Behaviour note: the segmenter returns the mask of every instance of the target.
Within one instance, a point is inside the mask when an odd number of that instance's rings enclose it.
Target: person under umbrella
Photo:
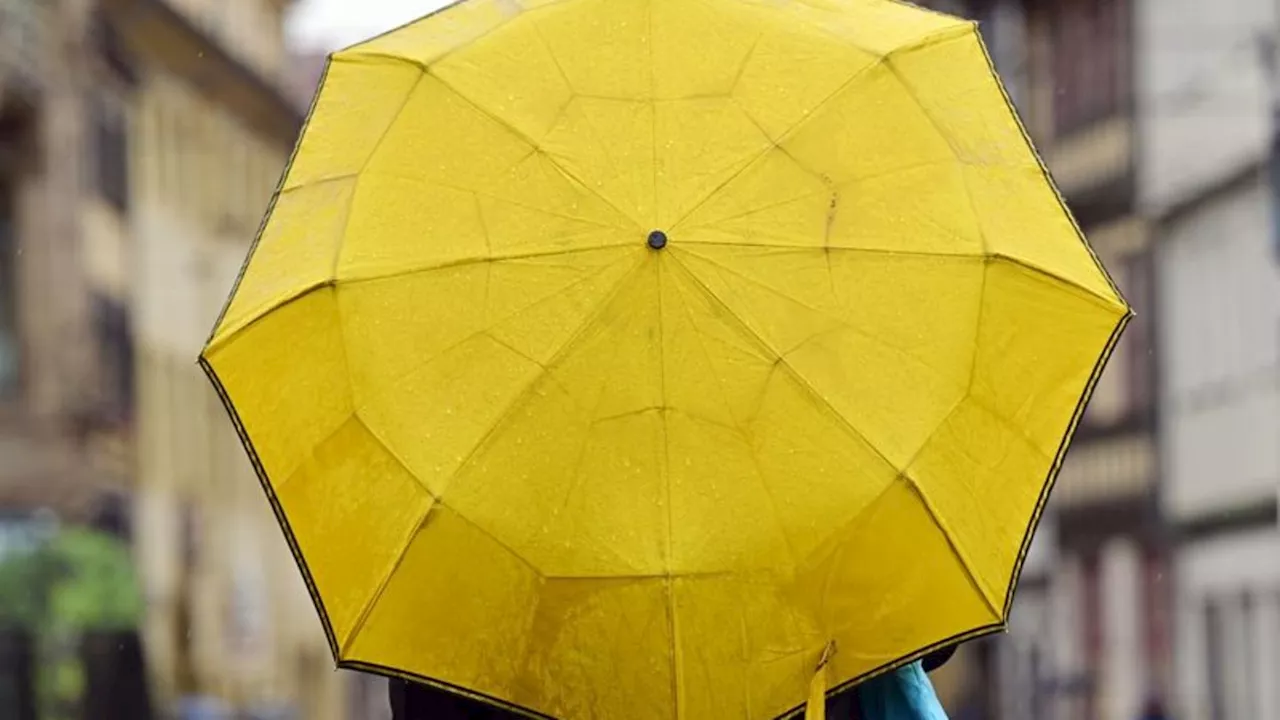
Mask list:
[[[927,675],[944,664],[954,655],[955,647],[948,647],[929,654],[924,659],[866,681],[829,699],[827,703],[827,716],[837,720],[948,720]],[[423,684],[396,678],[389,681],[389,697],[393,720],[516,720],[523,716],[487,703],[470,699]]]

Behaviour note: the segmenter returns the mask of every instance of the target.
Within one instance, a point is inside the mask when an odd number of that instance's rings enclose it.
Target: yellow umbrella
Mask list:
[[[339,663],[419,679],[533,714],[572,718],[770,718],[799,710],[808,699],[920,656],[925,650],[1002,628],[1028,541],[1087,397],[1130,312],[1061,204],[993,73],[974,24],[887,0],[469,0],[335,55],[256,245],[201,360],[233,416],[312,592]]]

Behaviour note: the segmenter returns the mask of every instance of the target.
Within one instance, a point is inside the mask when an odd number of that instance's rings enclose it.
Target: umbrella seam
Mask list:
[[[824,624],[828,622],[827,602],[830,595],[830,588],[835,572],[835,567],[841,563],[850,545],[848,538],[840,540],[823,579],[821,596],[819,600],[818,616],[820,621]],[[872,512],[893,487],[894,482],[901,473],[895,470],[894,479],[889,482],[882,488],[864,506],[854,513],[852,518],[842,524],[836,533],[842,533],[855,524],[861,522],[868,512]],[[829,637],[834,633],[826,633]]]
[[[697,254],[693,249],[701,246],[738,248],[748,250],[774,250],[786,252],[818,252],[827,251],[892,256],[907,258],[935,258],[941,260],[986,260],[993,256],[965,253],[949,253],[925,251],[901,251],[867,247],[833,246],[768,243],[694,240],[682,243],[682,250],[691,254]],[[762,236],[786,239],[782,236],[773,236],[762,234]]]
[[[516,138],[530,147],[534,152],[543,156],[564,176],[611,208],[621,216],[629,220],[638,227],[642,225],[638,220],[617,206],[607,198],[592,188],[557,161],[554,156],[543,149],[539,143],[521,131],[509,122],[486,109],[459,89],[428,68],[426,73],[437,80],[460,99],[472,107],[475,111],[504,128]]]
[[[488,258],[472,258],[369,277],[325,281],[311,284],[257,311],[238,324],[221,333],[208,344],[203,354],[207,356],[224,346],[252,326],[262,321],[268,316],[286,306],[324,288],[355,285],[405,277],[412,275],[489,263],[553,257],[611,249],[632,247],[633,243],[620,243],[586,248],[540,253],[530,253]],[[599,273],[613,266],[623,258],[602,265]],[[500,322],[511,319],[512,315],[502,318]],[[568,287],[573,287],[586,279],[573,283]],[[547,300],[549,296],[538,301]]]
[[[1036,167],[1042,179],[1048,183],[1058,201],[1059,211],[1067,217],[1078,239],[1089,254],[1096,269],[1100,271],[1112,292],[1121,303],[1125,304],[1123,296],[1083,234],[1057,188],[1047,168],[1026,132],[990,58],[977,26],[973,25],[965,32],[941,41],[971,39],[975,40],[987,61],[989,76],[995,83],[1015,124],[1019,130],[1025,147],[1037,161]],[[914,100],[941,138],[946,142],[957,162],[965,166],[973,165],[960,159],[961,154],[950,134],[920,99],[915,89],[892,62],[887,62],[888,66],[903,88]],[[1075,282],[1035,266],[1029,262],[998,253],[987,253],[993,257],[1000,257],[1023,264],[1055,277],[1066,283],[1077,287],[1109,304],[1111,300]],[[962,175],[975,219],[979,218],[967,175]],[[983,232],[984,249],[989,245]],[[910,48],[910,52],[922,48]]]
[[[338,654],[339,663],[349,655],[352,646],[399,568],[407,555],[409,548],[421,533],[439,500],[423,489],[429,500],[419,519],[412,525],[403,542],[395,554],[391,566],[366,601],[362,603],[360,612],[348,633],[339,645]],[[380,439],[379,443],[385,445]],[[371,436],[375,437],[369,430]]]
[[[415,525],[388,572],[369,599],[363,606],[357,621],[340,648],[344,657],[380,601],[394,576],[400,568],[410,548],[426,528],[428,521],[438,508],[442,508],[453,514],[458,520],[477,531],[531,571],[537,580],[542,584],[547,579],[540,570],[508,544],[489,531],[448,504],[427,492],[432,501],[425,510],[421,519]]]
[[[357,174],[352,181],[345,213],[342,222],[342,228],[334,245],[330,276],[336,285],[341,264],[347,233],[350,227],[351,219],[354,209],[354,202],[360,186],[360,178]]]
[[[989,262],[1006,262],[1064,286],[1074,294],[1102,309],[1113,311],[1119,309],[1114,302],[1075,282],[1058,275],[1027,261],[1001,253],[992,253],[984,255],[921,252],[913,253],[875,250],[859,248],[831,247],[831,251],[862,252],[920,257],[936,257],[942,259],[962,259],[983,260]],[[695,249],[698,245],[789,250],[822,250],[826,248],[815,246],[796,246],[748,243],[712,242],[693,242],[680,249],[719,268],[757,284],[761,283],[727,267],[713,259],[699,253]],[[771,291],[825,316],[821,311],[803,304],[766,285],[760,285]]]
[[[357,172],[348,172],[327,176],[298,185],[293,185],[283,189],[281,195],[318,185],[354,178],[360,176],[373,176],[414,182],[427,188],[438,188],[470,194],[479,198],[488,199],[549,216],[595,226],[599,231],[610,230],[621,230],[625,231],[633,229],[619,225],[612,225],[586,218],[552,211],[532,205],[515,201],[509,198],[459,185],[392,172],[386,172],[378,170],[364,170]],[[530,153],[525,159],[534,154]],[[570,236],[578,234],[573,232]]]
[[[955,159],[926,161],[884,171],[856,177],[839,182],[828,183],[826,179],[803,165],[788,151],[783,154],[804,171],[824,185],[823,189],[794,196],[778,202],[774,202],[731,215],[691,225],[691,229],[705,228],[716,229],[723,223],[738,220],[785,205],[814,197],[826,195],[865,183],[892,177],[896,175],[933,167],[954,167],[956,163]],[[968,165],[965,161],[960,161],[960,165]]]
[[[558,297],[560,293],[567,292],[596,279],[620,262],[616,260],[603,266],[590,275],[578,279],[554,293],[543,296],[526,306],[505,315],[489,326],[470,333],[445,347],[440,349],[436,354],[419,365],[412,368],[395,378],[393,385],[419,371],[428,364],[459,348],[464,344],[480,337],[487,337],[497,344],[511,350],[516,354],[536,365],[541,365],[534,359],[530,358],[525,354],[515,350],[491,334],[497,326],[514,320],[535,307]],[[357,410],[364,408],[368,404],[363,402],[358,405]],[[618,282],[622,282],[625,278],[619,278]]]
[[[564,219],[595,226],[601,230],[630,230],[637,226],[627,227],[623,225],[607,224],[599,221],[565,213],[557,212],[533,205],[516,201],[496,194],[439,181],[427,180],[418,177],[402,175],[395,173],[376,171],[368,171],[369,174],[406,180],[419,183],[429,187],[432,186],[474,194],[478,197],[492,200],[553,217]],[[537,154],[536,150],[527,154],[520,162],[523,162]],[[618,212],[614,207],[608,206],[613,212]],[[573,183],[578,181],[569,178]],[[631,219],[623,215],[623,219]],[[553,167],[559,168],[552,163]]]
[[[517,14],[509,17],[489,28],[478,37],[467,40],[442,52],[437,56],[424,63],[391,53],[372,51],[360,51],[360,48],[400,32],[448,11],[454,11],[460,6],[473,4],[474,0],[458,0],[457,2],[449,3],[419,17],[410,20],[367,39],[347,46],[334,53],[350,54],[356,56],[380,57],[390,59],[425,64],[437,62],[446,57],[475,43],[478,39],[508,24],[523,14],[535,12],[556,5],[562,4],[565,0],[554,0],[534,8],[528,8],[519,2],[515,4],[521,9]]]
[[[666,491],[666,565],[667,571],[665,580],[667,616],[671,639],[670,667],[672,675],[671,686],[676,718],[683,717],[681,674],[683,670],[683,663],[675,603],[674,586],[671,570],[674,563],[674,525],[670,443],[670,430],[665,409],[668,401],[666,383],[666,348],[662,270],[663,264],[660,256],[654,261],[657,290],[658,338],[659,360],[658,370],[661,402],[664,409],[659,415],[663,436],[663,473]],[[649,23],[651,32],[653,0],[649,0],[650,4]],[[655,117],[655,165],[656,169],[656,121]],[[656,206],[656,173],[655,169],[655,202]]]
[[[470,257],[365,276],[356,276],[334,280],[336,285],[349,285],[395,279],[442,270],[456,269],[476,265],[533,260],[585,254],[602,251],[636,247],[634,242],[616,242],[562,250],[534,251],[482,257]],[[553,239],[562,240],[591,235],[601,230],[590,230],[557,237]],[[615,264],[616,260],[605,265]]]
[[[1063,435],[1037,502],[1036,508],[1024,534],[1015,565],[1010,577],[1003,610],[1005,621],[1009,617],[1023,567],[1033,539],[1059,475],[1070,443],[1101,377],[1128,323],[1134,315],[1130,312],[1118,320],[1106,346],[1096,362],[1092,373],[1078,401],[1071,421]]]
[[[358,176],[353,175],[342,178],[331,178],[321,183],[312,183],[281,191],[277,197],[282,198],[288,192],[316,187],[320,185],[349,179],[352,181],[341,223],[342,227],[333,248],[333,256],[329,263],[330,269],[328,278],[314,282],[288,293],[281,299],[267,300],[261,308],[248,311],[242,318],[233,323],[223,326],[229,319],[225,317],[219,320],[205,346],[207,351],[224,344],[243,330],[271,312],[307,295],[316,290],[335,285],[337,281],[335,277],[343,243],[353,204]],[[246,264],[242,275],[228,299],[226,309],[229,310],[240,288],[240,280],[247,276],[249,259],[246,259]],[[251,252],[255,254],[259,246],[255,244]],[[262,235],[266,234],[265,223]],[[272,212],[276,205],[273,200]]]
[[[968,580],[991,614],[994,622],[1003,622],[1004,616],[1002,609],[1003,603],[998,603],[990,595],[990,590],[975,572],[966,552],[961,546],[954,533],[943,519],[920,483],[907,471],[903,471],[899,476],[917,497],[933,523],[937,527]]]
[[[410,102],[421,87],[426,76],[425,71],[420,70],[419,75],[415,78],[395,112],[366,157],[355,174],[358,175],[368,169],[370,164],[378,153],[387,137],[401,119]]]
[[[277,181],[276,186],[260,221],[252,241],[226,299],[205,342],[206,346],[210,345],[216,337],[239,290],[251,262],[254,257],[270,220],[274,213],[278,200],[300,152],[303,138],[314,117],[333,62],[333,58],[331,54],[327,59],[297,139],[294,144],[289,157]]]
[[[295,533],[250,437],[235,407],[215,370],[206,358],[202,356],[197,360],[222,403],[248,457],[288,546],[295,563],[299,570],[321,623],[329,649],[336,662],[339,657],[339,648],[333,626],[313,576],[303,556]]]
[[[575,348],[576,344],[599,319],[614,303],[641,264],[637,262],[635,266],[621,277],[611,291],[607,299],[600,303],[599,308],[586,317],[574,332],[552,356],[547,363],[535,363],[540,370],[499,415],[490,429],[481,438],[452,473],[450,479],[454,479],[467,467],[489,442],[514,411],[522,402],[526,401],[539,382],[550,373],[550,368]],[[443,492],[440,497],[443,502]]]
[[[977,374],[977,370],[979,351],[979,340],[981,336],[987,298],[987,285],[990,268],[984,260],[976,320],[975,319],[973,347],[966,386],[966,394],[971,395]]]
[[[712,371],[716,386],[719,390],[725,409],[733,424],[733,428],[744,441],[762,486],[773,507],[775,521],[779,527],[779,531],[787,545],[793,564],[798,565],[799,559],[793,542],[782,521],[777,500],[768,484],[761,464],[755,449],[752,436],[738,421],[728,400],[728,393],[720,376]],[[677,285],[676,290],[686,317],[693,330],[699,347],[709,370],[713,370],[711,359],[701,333],[697,331],[697,325],[690,307],[682,289]]]
[[[838,319],[821,310],[803,303],[773,287],[725,266],[690,249],[684,251],[709,263],[719,269],[760,287],[784,299],[802,306],[829,321],[834,323],[841,328],[849,330],[875,344],[916,363],[937,374],[935,370],[922,360],[905,351],[877,338],[874,334]],[[784,358],[816,339],[832,331],[828,330],[815,335],[781,353],[774,352]],[[980,261],[979,256],[955,256],[971,258],[975,261]],[[965,387],[957,386],[962,392]]]
[[[769,154],[772,150],[777,149],[794,134],[804,128],[810,120],[860,79],[888,62],[893,55],[903,52],[909,52],[948,40],[959,34],[955,28],[934,33],[916,41],[889,51],[857,71],[827,97],[817,103],[809,112],[774,139],[770,136],[772,145],[748,160],[741,168],[700,199],[672,225],[673,229],[680,226],[684,221],[749,169]]]
[[[1127,309],[1122,297],[1118,306],[1114,300],[1106,298],[1076,282],[1063,277],[1028,261],[1001,253],[993,253],[987,256],[996,261],[1003,261],[1020,266],[1030,271],[1068,287],[1100,307],[1110,310]]]
[[[997,87],[1013,120],[1021,135],[1026,146],[1030,151],[1043,178],[1052,191],[1060,210],[1070,222],[1078,240],[1086,249],[1093,261],[1095,267],[1103,275],[1115,296],[1123,304],[1128,306],[1118,286],[1092,247],[1066,202],[1042,156],[1036,148],[1016,107],[997,71],[993,60],[980,32],[975,28],[974,34],[991,76],[995,78]]]
[[[663,217],[660,196],[658,192],[658,164],[659,160],[657,131],[658,119],[656,108],[651,105],[652,111],[652,121],[650,126],[652,161],[652,174],[651,178],[654,208],[653,217],[659,219]],[[649,93],[650,99],[656,95],[656,71],[654,65],[653,30],[653,14],[655,0],[647,0],[648,6],[646,16],[646,32],[643,38],[648,56]],[[658,303],[661,305],[661,296]]]
[[[830,232],[842,186],[834,186],[831,191],[831,205],[828,210],[827,222],[822,245],[795,245],[804,248],[839,250],[859,250],[863,248],[830,244]],[[756,237],[785,241],[790,239],[788,235],[757,229],[746,231],[738,229],[726,230],[719,224],[730,220],[723,220],[703,225],[697,227],[732,235],[737,235],[745,238]],[[915,251],[907,250],[899,251],[876,248],[868,249],[883,254],[896,254],[922,256],[951,257],[986,257],[985,241],[979,228],[979,244],[982,249],[979,253],[962,252],[952,253],[932,251]],[[920,213],[915,218],[952,240],[963,242],[970,240],[959,232]],[[696,240],[687,244],[692,246],[717,244],[714,242],[700,242]],[[813,193],[807,197],[817,197],[821,193]],[[768,245],[756,243],[755,246],[768,247]],[[732,220],[742,220],[741,216]],[[748,246],[753,243],[741,243]]]
[[[303,190],[312,188],[323,185],[349,180],[356,178],[360,174],[357,172],[345,172],[332,175],[327,175],[304,182],[296,184],[291,184],[282,188],[279,193],[281,197]]]
[[[550,531],[550,526],[557,521],[567,507],[579,484],[579,477],[591,440],[591,433],[587,432],[585,436],[576,458],[573,471],[570,476],[572,478],[567,488],[563,499],[546,524],[548,529],[538,535],[538,541]],[[592,427],[601,422],[615,419],[611,417],[596,418],[597,414],[605,396],[605,383],[602,382],[592,405],[590,413]]]
[[[746,332],[777,358],[776,366],[783,367],[811,397],[824,407],[860,442],[864,444],[892,470],[896,473],[901,473],[901,469],[897,467],[873,444],[841,413],[833,407],[827,399],[820,394],[806,378],[787,362],[785,358],[753,328],[749,325],[693,272],[680,263],[699,288],[731,317],[740,328]]]
[[[282,492],[286,486],[291,485],[293,480],[309,461],[316,460],[316,452],[343,431],[352,419],[359,421],[354,412],[347,416],[322,438],[318,440],[306,456],[299,461],[285,473],[275,473],[284,476],[281,480],[272,483],[274,490],[278,493]]]
[[[633,225],[640,227],[641,223],[604,196],[593,189],[560,163],[535,140],[508,121],[490,111],[435,72],[430,64],[426,64],[407,58],[391,55],[385,55],[389,59],[412,65],[422,70],[426,76],[433,78],[465,104],[469,106],[478,114],[486,118],[508,132],[514,138],[529,147],[533,154],[539,154],[547,158],[554,168],[576,185],[602,202],[624,218],[631,221]]]

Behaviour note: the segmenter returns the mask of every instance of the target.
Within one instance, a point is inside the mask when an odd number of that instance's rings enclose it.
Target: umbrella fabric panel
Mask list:
[[[1000,88],[972,24],[886,0],[812,0],[783,5],[749,0],[471,0],[335,55],[270,215],[202,360],[237,422],[308,581],[341,663],[416,677],[499,703],[563,717],[774,717],[803,703],[823,650],[837,648],[822,674],[835,687],[1002,623],[1026,545],[1073,424],[1129,312],[1064,209]]]

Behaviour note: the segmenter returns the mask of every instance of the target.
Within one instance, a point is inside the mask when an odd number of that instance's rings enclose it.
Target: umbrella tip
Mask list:
[[[654,250],[661,250],[667,245],[668,239],[666,234],[660,230],[654,230],[648,235],[647,242],[648,246]]]

